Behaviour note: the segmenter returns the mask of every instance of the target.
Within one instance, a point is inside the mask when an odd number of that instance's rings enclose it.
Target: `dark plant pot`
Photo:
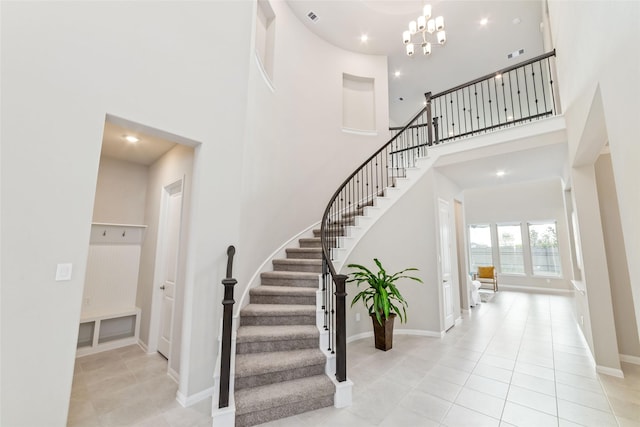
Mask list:
[[[374,313],[370,315],[372,319],[374,332],[375,348],[385,351],[392,349],[393,339],[393,329],[394,321],[396,314],[391,313],[387,319],[382,319],[383,324],[381,326],[376,317]]]

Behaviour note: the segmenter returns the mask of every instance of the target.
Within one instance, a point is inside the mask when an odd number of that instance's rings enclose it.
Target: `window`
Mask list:
[[[498,243],[498,249],[500,260],[500,273],[524,275],[524,262],[521,227],[519,223],[514,225],[497,225]]]
[[[483,225],[469,225],[469,247],[470,269],[473,272],[477,271],[477,266],[482,266],[493,265],[491,233],[490,225],[487,224]]]
[[[558,248],[558,242],[555,222],[547,222],[545,223],[528,223],[530,245],[531,251],[532,268],[534,276],[552,276],[557,277],[561,276],[560,259]]]

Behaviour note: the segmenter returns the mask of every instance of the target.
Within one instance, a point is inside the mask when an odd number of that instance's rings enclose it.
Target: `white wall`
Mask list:
[[[136,305],[141,309],[140,340],[148,346],[153,337],[157,339],[158,330],[151,327],[151,320],[158,321],[160,312],[152,313],[153,304],[161,302],[162,294],[158,290],[158,278],[154,277],[155,269],[162,196],[165,187],[179,180],[183,180],[182,201],[181,239],[178,251],[179,256],[177,273],[171,353],[169,357],[170,368],[180,373],[180,349],[182,334],[182,323],[185,289],[186,262],[190,222],[193,159],[194,151],[191,147],[178,144],[149,167],[148,191],[145,203],[145,223],[148,227],[145,240],[142,248]],[[155,337],[150,336],[151,331],[155,333]]]
[[[185,279],[185,302],[179,392],[185,399],[212,387],[214,366],[227,246],[237,245],[236,276],[243,284],[270,252],[298,231],[319,220],[327,200],[346,175],[387,138],[386,59],[344,52],[315,38],[289,12],[285,3],[279,0],[272,4],[276,17],[273,93],[263,80],[252,51],[251,33],[237,28],[254,28],[254,1],[179,2],[19,2],[2,4],[2,207],[2,389],[13,393],[3,393],[0,424],[14,426],[65,425],[72,377],[77,332],[103,126],[107,113],[172,135],[195,146]],[[345,134],[341,128],[342,72],[376,79],[376,137]],[[55,264],[73,262],[74,274],[70,282],[54,282]],[[139,294],[139,304],[148,305],[148,295]],[[33,401],[39,402],[39,411],[32,411]]]
[[[529,274],[523,276],[509,275],[498,273],[498,283],[519,286],[567,290],[572,288],[570,281],[572,277],[569,234],[564,205],[564,194],[561,181],[558,177],[548,180],[464,190],[464,208],[466,225],[481,224],[520,223],[525,231],[528,221],[557,221],[557,232],[561,264],[562,278],[546,278],[536,277]],[[494,262],[498,263],[497,256],[497,250],[494,245]],[[523,245],[528,244],[523,240]]]
[[[430,335],[439,334],[444,328],[442,316],[440,283],[438,211],[438,197],[450,202],[451,216],[451,226],[455,224],[453,212],[453,197],[460,191],[453,183],[439,173],[430,170],[389,210],[384,214],[360,240],[346,261],[342,270],[346,275],[352,270],[345,266],[350,263],[360,264],[375,269],[373,258],[378,258],[388,272],[392,272],[411,267],[419,268],[414,275],[423,279],[424,285],[411,281],[399,282],[398,288],[409,304],[407,311],[408,319],[406,325],[396,322],[395,329],[411,333]],[[359,301],[355,306],[347,311],[347,337],[352,337],[371,332],[372,326],[364,306]],[[457,282],[455,234],[452,229],[452,274],[456,319],[460,316],[459,298]],[[347,284],[347,301],[349,305],[358,290],[355,284]],[[356,322],[356,313],[360,314],[360,321]]]
[[[637,24],[640,20],[640,3],[634,1],[616,2],[594,1],[569,2],[549,0],[549,8],[553,42],[557,50],[558,84],[568,129],[570,164],[579,163],[581,153],[594,148],[597,154],[603,141],[590,138],[585,130],[588,124],[588,118],[596,92],[600,93],[603,119],[609,143],[617,192],[627,260],[640,260],[640,224],[637,220],[640,216],[640,192],[635,190],[640,179],[640,170],[637,166],[637,161],[640,157],[640,146],[637,142],[637,123],[640,116],[640,52],[640,28]],[[640,329],[640,263],[629,261],[629,273],[637,325]],[[615,24],[616,30],[603,37],[600,29],[603,21]],[[581,237],[585,246],[589,244],[590,237],[588,229]],[[577,210],[579,218],[582,213]]]
[[[620,221],[620,215],[610,154],[602,154],[598,159],[595,166],[599,205],[602,222],[612,299],[616,333],[619,353],[624,355],[640,357],[640,345],[635,315],[628,270],[628,262],[624,247],[624,236]]]
[[[189,356],[183,362],[180,389],[187,396],[211,386],[221,292],[214,285],[224,274],[226,246],[238,240],[240,204],[238,180],[228,180],[228,174],[241,172],[228,159],[241,158],[247,94],[249,33],[237,29],[250,27],[251,3],[235,1],[161,3],[135,2],[15,2],[2,4],[2,205],[2,410],[0,424],[10,426],[65,426],[73,370],[76,340],[102,134],[107,112],[202,143],[194,169],[194,196],[185,299],[189,308],[183,342]],[[57,262],[73,263],[72,281],[53,281]],[[234,43],[215,43],[228,38],[233,33]]]
[[[242,191],[241,238],[237,245],[237,254],[234,274],[239,281],[234,293],[240,296],[250,277],[270,254],[293,236],[315,223],[319,222],[330,197],[347,176],[371,154],[388,140],[387,66],[386,57],[355,54],[337,48],[311,34],[293,14],[283,0],[270,1],[275,17],[275,39],[272,83],[274,91],[266,84],[252,52],[249,91],[252,95],[249,104],[248,135],[243,158],[244,174],[232,172],[228,180],[242,180]],[[342,130],[343,73],[375,79],[375,136],[347,134]]]
[[[147,189],[147,177],[149,169],[147,166],[108,157],[101,156],[98,173],[93,212],[93,222],[101,223],[130,224],[140,225],[144,224],[145,201]]]

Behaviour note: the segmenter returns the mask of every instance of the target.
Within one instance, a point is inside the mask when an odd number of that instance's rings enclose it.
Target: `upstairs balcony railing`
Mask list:
[[[385,188],[393,186],[396,178],[405,176],[406,169],[414,166],[418,158],[426,155],[428,147],[477,134],[484,133],[526,122],[541,119],[558,113],[554,87],[555,51],[548,53],[434,95],[426,93],[426,106],[404,126],[390,129],[392,138],[349,176],[335,192],[326,207],[321,223],[321,236],[323,256],[323,305],[326,329],[329,336],[329,351],[336,354],[336,380],[345,381],[347,377],[346,367],[345,290],[346,275],[339,274],[334,264],[336,249],[341,248],[341,238],[345,233],[346,227],[354,223],[355,217],[362,214],[365,207],[373,205],[375,198],[383,194]]]
[[[558,114],[554,83],[555,50],[511,67],[506,68],[434,95],[425,93],[427,104],[431,104],[432,114],[431,127],[425,123],[413,126],[411,138],[420,138],[429,146],[544,118]],[[395,127],[390,129],[393,135],[400,133],[403,128]],[[428,127],[430,127],[432,138],[428,138]]]

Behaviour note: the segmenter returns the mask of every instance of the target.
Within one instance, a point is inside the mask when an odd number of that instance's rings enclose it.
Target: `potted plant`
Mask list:
[[[403,324],[406,320],[406,309],[409,305],[397,288],[395,283],[401,279],[408,279],[423,283],[420,278],[406,275],[406,271],[417,271],[417,268],[408,268],[393,274],[388,274],[378,259],[373,259],[378,268],[376,273],[359,264],[349,264],[348,267],[357,270],[351,273],[347,282],[355,282],[358,287],[363,283],[368,286],[356,294],[351,303],[352,307],[357,301],[362,301],[371,316],[374,330],[375,348],[386,351],[392,348],[393,322],[396,314]]]

